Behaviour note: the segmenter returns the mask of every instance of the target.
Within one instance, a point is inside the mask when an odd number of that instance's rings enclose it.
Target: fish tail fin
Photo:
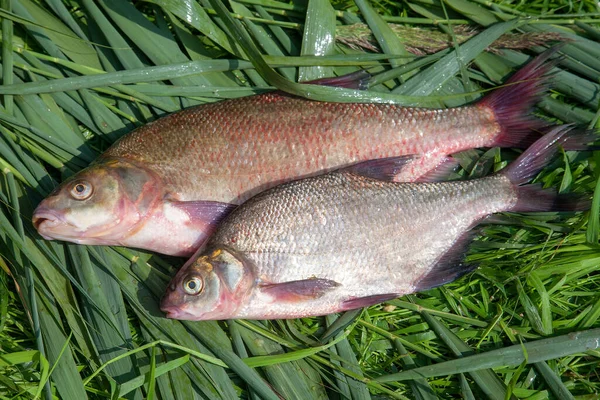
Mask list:
[[[542,95],[550,88],[550,72],[560,59],[549,60],[562,46],[557,45],[542,53],[518,71],[500,88],[483,98],[477,105],[492,110],[501,130],[492,146],[525,148],[533,143],[540,137],[539,130],[547,126],[546,122],[533,116],[531,112],[532,107],[537,103]]]
[[[591,200],[588,195],[572,194],[557,194],[555,189],[544,189],[541,184],[531,184],[518,187],[517,192],[517,204],[509,211],[520,212],[534,212],[555,211],[559,212],[564,211],[586,211],[590,209],[591,205]]]
[[[527,184],[552,159],[561,145],[567,144],[573,146],[584,146],[590,139],[589,133],[583,130],[574,129],[573,125],[563,125],[553,129],[539,139],[506,168],[502,174],[508,178],[517,191],[517,204],[509,211],[524,212],[547,211],[580,211],[589,209],[590,203],[589,199],[575,195],[558,195],[554,189],[543,189],[541,184]]]

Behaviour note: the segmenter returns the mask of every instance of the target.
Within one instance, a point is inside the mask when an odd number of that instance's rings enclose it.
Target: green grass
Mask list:
[[[600,399],[600,261],[599,232],[600,194],[596,193],[590,213],[506,214],[499,223],[485,226],[467,258],[480,266],[475,272],[442,287],[339,316],[282,321],[183,322],[164,319],[157,303],[170,277],[184,261],[125,248],[88,247],[41,240],[30,223],[32,210],[61,180],[83,168],[118,137],[143,124],[181,108],[276,88],[319,100],[350,101],[382,101],[425,106],[459,106],[482,95],[483,90],[501,84],[509,73],[545,48],[542,44],[561,35],[571,41],[561,50],[565,57],[553,79],[554,90],[540,102],[540,115],[556,123],[577,123],[596,128],[600,114],[600,9],[595,1],[408,1],[334,1],[287,2],[260,0],[229,2],[232,21],[215,0],[188,3],[181,0],[121,1],[2,0],[2,85],[0,89],[0,394],[3,399],[159,398],[164,399],[242,398],[261,399],[331,398],[350,399],[389,398]],[[538,180],[566,192],[598,192],[598,152],[569,152],[543,171]],[[348,73],[362,67],[374,73],[370,91],[355,91],[295,84],[297,80]],[[495,149],[466,151],[459,156],[466,176],[480,176],[505,165],[516,152]],[[521,46],[499,52],[508,42]]]

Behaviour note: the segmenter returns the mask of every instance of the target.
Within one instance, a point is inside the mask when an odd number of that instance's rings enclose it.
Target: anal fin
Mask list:
[[[452,173],[459,164],[458,160],[447,156],[446,154],[438,152],[429,152],[406,162],[393,179],[396,182],[435,182],[448,180],[453,178]]]
[[[406,156],[393,157],[376,159],[360,162],[344,168],[341,171],[363,176],[377,180],[388,181],[393,181],[398,174],[408,165],[419,157],[411,154]]]
[[[389,300],[397,298],[401,296],[401,294],[395,293],[391,293],[389,294],[381,294],[362,297],[353,298],[343,301],[340,305],[340,310],[343,311],[366,307],[383,302]]]
[[[309,299],[315,299],[321,297],[330,291],[342,285],[332,280],[317,278],[309,278],[309,279],[277,283],[263,283],[259,285],[261,291],[271,296],[278,301],[289,302],[294,302]]]
[[[360,162],[342,169],[341,171],[363,176],[373,179],[384,181],[405,182],[436,182],[449,180],[456,177],[452,174],[457,168],[459,164],[458,160],[444,155],[436,154],[429,154],[424,156],[416,155],[409,155],[376,159]]]
[[[416,178],[415,182],[437,182],[448,181],[457,178],[459,175],[455,173],[458,168],[460,164],[458,160],[452,157],[447,157],[445,156],[440,159],[438,164],[433,168],[428,171],[417,179]]]
[[[415,292],[427,290],[449,283],[474,270],[476,265],[467,264],[463,262],[467,250],[470,244],[479,231],[478,228],[474,230],[469,230],[462,234],[453,244],[449,250],[440,257],[430,271],[423,276],[415,285]]]

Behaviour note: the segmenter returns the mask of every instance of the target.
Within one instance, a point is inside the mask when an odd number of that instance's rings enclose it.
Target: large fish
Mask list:
[[[316,102],[275,92],[199,106],[178,112],[137,129],[119,140],[90,166],[67,180],[44,200],[34,212],[33,223],[42,237],[86,244],[131,246],[179,256],[190,256],[203,242],[218,221],[236,205],[260,191],[279,183],[328,171],[362,161],[411,154],[424,155],[394,177],[398,181],[412,181],[428,173],[446,160],[447,155],[469,148],[496,146],[526,146],[540,136],[532,130],[540,127],[540,121],[530,117],[530,109],[547,86],[547,80],[543,79],[554,63],[546,63],[554,49],[539,56],[511,78],[506,85],[473,105],[450,109],[422,109],[383,104],[355,104]]]
[[[537,141],[502,173],[475,180],[427,183],[400,183],[369,177],[388,170],[386,164],[402,162],[403,158],[369,162],[347,169],[283,184],[259,194],[236,209],[222,222],[199,255],[180,270],[172,280],[162,301],[161,308],[169,318],[192,320],[289,318],[322,315],[366,306],[450,282],[471,268],[459,263],[472,237],[472,228],[488,215],[503,211],[522,212],[588,208],[589,202],[578,198],[559,205],[560,197],[536,184],[524,185],[550,160],[558,146],[566,140],[583,142],[586,135],[567,135],[570,127],[558,127]]]

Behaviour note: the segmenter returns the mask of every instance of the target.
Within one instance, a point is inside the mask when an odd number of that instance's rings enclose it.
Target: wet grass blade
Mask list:
[[[274,361],[278,358],[283,357],[288,353],[284,353],[282,356],[274,355],[283,353],[283,348],[278,344],[260,336],[244,327],[240,326],[240,334],[249,352],[255,356],[249,360],[255,360],[264,365],[262,369],[268,380],[272,382],[277,393],[284,398],[326,398],[321,382],[311,382],[306,379],[309,372],[303,372],[298,363],[293,361],[288,361],[283,363],[267,361],[267,364],[259,361],[270,359]],[[305,365],[309,369],[313,368]]]
[[[384,53],[399,55],[407,58],[390,59],[390,65],[393,67],[397,67],[410,61],[410,53],[407,52],[403,44],[399,38],[388,25],[371,6],[366,0],[356,0],[356,3],[364,17],[368,25]]]
[[[328,0],[309,0],[304,27],[301,50],[300,54],[303,56],[309,55],[318,56],[324,56],[332,54],[335,43],[335,16],[333,8]],[[333,72],[330,68],[314,66],[316,67],[304,67],[299,69],[299,81],[309,81],[333,76]]]
[[[341,336],[342,340],[337,341],[335,345],[336,354],[342,359],[341,365],[346,368],[354,372],[361,377],[364,376],[358,362],[355,354],[347,338]],[[344,379],[347,386],[352,396],[353,400],[371,399],[371,397],[367,386],[362,382],[346,377],[340,377],[338,380]],[[331,326],[331,322],[335,323],[334,319],[328,317]]]

